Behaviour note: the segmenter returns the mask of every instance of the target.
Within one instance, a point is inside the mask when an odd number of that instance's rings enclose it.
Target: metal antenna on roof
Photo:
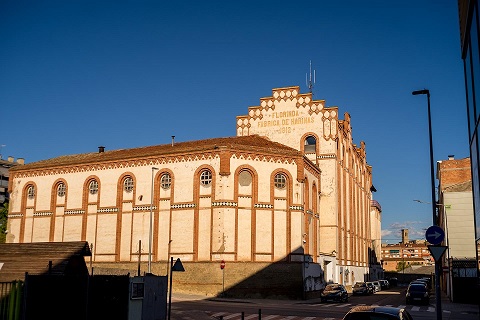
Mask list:
[[[313,88],[315,84],[316,78],[315,70],[313,70],[313,80],[312,77],[312,63],[310,59],[310,63],[309,74],[306,74],[306,84],[309,89],[309,92],[312,93]]]

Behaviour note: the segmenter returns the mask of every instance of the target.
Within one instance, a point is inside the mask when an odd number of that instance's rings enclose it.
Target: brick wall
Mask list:
[[[302,263],[281,262],[273,263],[249,262],[227,262],[224,271],[221,270],[219,262],[182,262],[186,272],[174,272],[172,279],[174,292],[201,295],[210,297],[220,295],[225,287],[225,296],[257,298],[282,298],[303,299]],[[134,263],[101,263],[97,262],[93,264],[94,274],[124,274],[128,273],[132,276],[137,275],[138,265]],[[152,273],[156,275],[166,275],[167,262],[152,263]],[[142,262],[139,274],[143,275],[147,269],[146,263]]]
[[[471,180],[471,175],[470,158],[458,159],[460,160],[453,159],[443,160],[438,163],[438,167],[437,174],[440,184],[442,190],[452,185],[453,185],[469,181]]]

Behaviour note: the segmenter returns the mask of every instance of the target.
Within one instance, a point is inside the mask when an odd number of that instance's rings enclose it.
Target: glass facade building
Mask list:
[[[461,51],[464,64],[467,109],[470,151],[472,174],[473,200],[475,220],[475,235],[477,251],[477,260],[478,262],[480,243],[480,184],[479,151],[479,142],[480,96],[480,44],[479,37],[480,33],[479,4],[479,0],[458,0],[460,27]],[[479,265],[477,262],[477,278],[480,274],[479,269]]]

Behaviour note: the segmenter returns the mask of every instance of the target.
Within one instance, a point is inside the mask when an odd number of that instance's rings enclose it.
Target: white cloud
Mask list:
[[[402,236],[401,231],[403,229],[408,229],[409,236],[409,240],[425,239],[425,231],[428,226],[428,223],[421,221],[405,221],[403,222],[394,222],[392,223],[384,229],[382,229],[382,241],[385,242],[392,243],[399,242]]]
[[[382,231],[381,229],[381,233],[382,237],[386,237],[392,235],[393,232],[392,231],[387,229],[383,229]]]

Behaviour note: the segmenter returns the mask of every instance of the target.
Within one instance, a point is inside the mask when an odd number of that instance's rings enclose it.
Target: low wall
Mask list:
[[[186,272],[173,272],[172,283],[175,292],[202,295],[209,297],[223,295],[229,297],[272,298],[304,299],[302,270],[303,264],[299,262],[278,262],[274,263],[256,262],[226,262],[226,267],[222,270],[219,262],[182,262]],[[138,263],[125,263],[97,262],[92,264],[94,274],[125,274],[129,272],[131,276],[138,275]],[[156,275],[167,275],[167,261],[152,263],[152,273]],[[148,266],[143,262],[140,266],[140,275],[144,275]]]

